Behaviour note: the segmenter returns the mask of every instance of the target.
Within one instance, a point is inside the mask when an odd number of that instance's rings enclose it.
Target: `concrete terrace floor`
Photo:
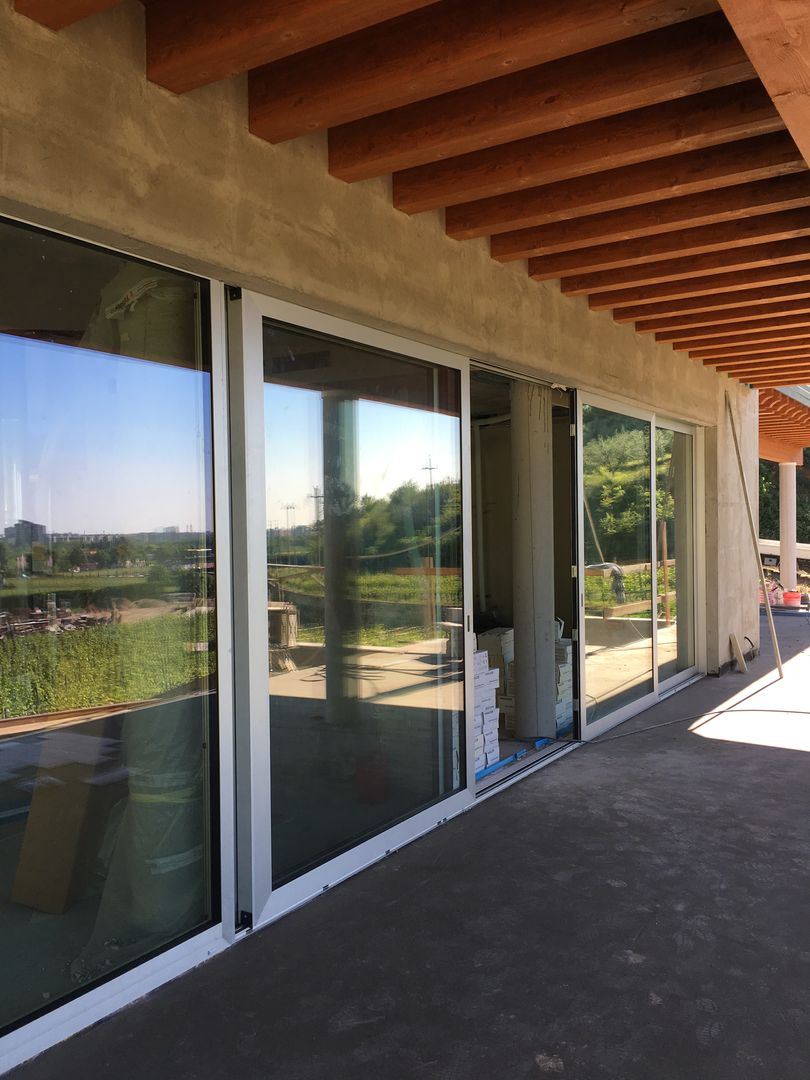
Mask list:
[[[806,709],[810,679],[810,624],[805,617],[780,617],[777,624],[787,662],[785,683],[775,683],[767,650],[748,674],[704,680],[512,787],[126,1010],[9,1074],[13,1080],[144,1080],[315,1080],[427,1078],[434,1080],[566,1080],[808,1080],[810,1065],[810,716],[774,711]],[[697,733],[690,719],[733,701],[738,715],[706,721]]]

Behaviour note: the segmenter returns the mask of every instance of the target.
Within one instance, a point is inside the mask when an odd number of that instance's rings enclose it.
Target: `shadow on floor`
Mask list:
[[[176,1080],[330,1080],[428,1077],[432,1080],[544,1080],[805,1080],[810,1073],[810,919],[806,916],[810,872],[809,755],[804,752],[701,738],[682,717],[701,715],[744,691],[760,711],[804,706],[810,672],[810,625],[799,619],[777,623],[788,663],[786,683],[773,683],[767,654],[755,661],[750,674],[704,680],[626,724],[611,735],[534,774],[144,1000],[10,1074],[11,1079]]]

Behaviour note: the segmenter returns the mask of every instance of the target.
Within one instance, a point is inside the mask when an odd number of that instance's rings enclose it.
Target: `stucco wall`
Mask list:
[[[347,185],[327,175],[325,137],[319,136],[273,146],[248,134],[245,79],[238,78],[178,97],[147,82],[144,73],[143,10],[134,0],[56,35],[12,11],[10,0],[0,2],[0,212],[371,324],[472,356],[553,377],[559,382],[624,398],[707,427],[706,537],[709,670],[729,658],[728,633],[758,641],[755,576],[735,460],[724,413],[724,391],[730,391],[739,425],[751,491],[756,492],[756,394],[613,322],[609,313],[591,313],[584,298],[563,298],[555,282],[533,283],[521,263],[501,266],[490,259],[486,240],[459,243],[446,237],[438,212],[410,218],[392,208],[389,179]]]

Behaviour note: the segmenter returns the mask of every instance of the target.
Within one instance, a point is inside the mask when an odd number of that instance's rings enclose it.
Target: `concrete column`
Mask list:
[[[324,496],[323,501],[323,557],[325,586],[324,609],[324,623],[326,694],[326,718],[333,723],[348,722],[350,713],[344,706],[346,701],[357,696],[356,680],[351,677],[346,656],[346,640],[356,620],[355,608],[346,589],[347,558],[353,553],[350,527],[357,500],[357,401],[338,392],[324,391],[322,395]]]
[[[796,499],[797,495],[796,478],[796,464],[792,462],[779,462],[779,505],[780,527],[780,577],[783,587],[788,590],[797,590],[797,516]]]
[[[520,738],[556,736],[555,696],[555,663],[552,403],[552,390],[535,384],[513,381],[511,393],[513,589],[514,600],[516,728]]]

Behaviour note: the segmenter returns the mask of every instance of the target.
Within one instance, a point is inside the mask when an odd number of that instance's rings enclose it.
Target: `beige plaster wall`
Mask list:
[[[490,259],[486,240],[459,243],[446,237],[438,212],[409,218],[391,207],[389,179],[347,185],[327,175],[325,137],[319,136],[273,146],[248,134],[245,79],[237,78],[178,97],[147,82],[144,73],[143,9],[133,0],[56,35],[12,11],[10,0],[0,2],[0,212],[397,332],[477,358],[553,377],[555,381],[624,398],[707,427],[706,546],[710,670],[729,658],[728,633],[758,641],[755,571],[723,405],[725,390],[730,392],[740,427],[750,487],[756,493],[756,394],[613,322],[608,313],[591,313],[584,298],[564,298],[555,282],[531,283],[523,263],[501,266]]]

